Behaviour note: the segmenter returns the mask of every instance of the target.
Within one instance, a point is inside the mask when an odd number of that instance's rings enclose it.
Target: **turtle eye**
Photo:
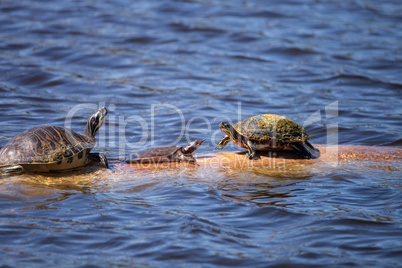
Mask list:
[[[224,128],[224,129],[228,128],[228,123],[224,122],[221,122],[220,124],[220,128]]]

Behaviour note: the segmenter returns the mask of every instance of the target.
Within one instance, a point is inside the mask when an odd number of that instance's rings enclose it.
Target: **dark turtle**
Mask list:
[[[103,154],[95,153],[89,153],[95,144],[95,136],[99,128],[103,125],[107,112],[107,108],[103,107],[91,116],[88,120],[83,134],[79,134],[74,131],[64,127],[52,126],[48,125],[31,128],[17,135],[0,149],[0,173],[15,173],[24,171],[37,172],[61,171],[86,165],[92,160],[96,162],[101,162],[104,166],[108,168],[108,163],[106,158]]]
[[[305,129],[293,121],[283,116],[271,114],[263,114],[261,115],[253,116],[235,124],[233,126],[225,122],[220,123],[220,128],[226,135],[220,141],[215,149],[223,149],[231,140],[238,146],[249,149],[247,155],[250,159],[254,159],[256,154],[255,150],[279,150],[290,147],[294,149],[300,156],[307,159],[314,158],[318,158],[320,154],[318,150],[313,147],[307,140],[311,139],[311,137],[307,135]]]
[[[124,160],[128,163],[153,163],[180,162],[188,162],[196,165],[196,160],[192,154],[205,140],[205,139],[201,140],[196,140],[192,142],[185,147],[181,146],[165,147],[149,149],[133,154],[130,159]]]

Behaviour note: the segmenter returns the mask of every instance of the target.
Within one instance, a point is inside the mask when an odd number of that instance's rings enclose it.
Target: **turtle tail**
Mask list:
[[[302,142],[298,142],[290,144],[290,147],[294,149],[302,158],[309,159],[315,159],[320,157],[320,153],[318,149],[314,148],[308,141],[300,141]]]

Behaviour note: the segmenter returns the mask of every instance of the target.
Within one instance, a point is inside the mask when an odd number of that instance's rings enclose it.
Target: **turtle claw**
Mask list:
[[[260,156],[258,156],[254,154],[255,155],[249,155],[247,152],[246,156],[247,156],[249,160],[257,160],[261,159]]]
[[[259,155],[258,157],[255,153],[251,154],[247,153],[246,156],[249,160],[257,160],[261,159]]]

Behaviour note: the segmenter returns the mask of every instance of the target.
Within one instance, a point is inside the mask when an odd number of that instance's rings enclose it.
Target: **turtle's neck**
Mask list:
[[[99,128],[95,127],[97,126],[91,122],[91,119],[89,119],[87,123],[84,131],[84,135],[94,138],[95,138],[95,136]]]

